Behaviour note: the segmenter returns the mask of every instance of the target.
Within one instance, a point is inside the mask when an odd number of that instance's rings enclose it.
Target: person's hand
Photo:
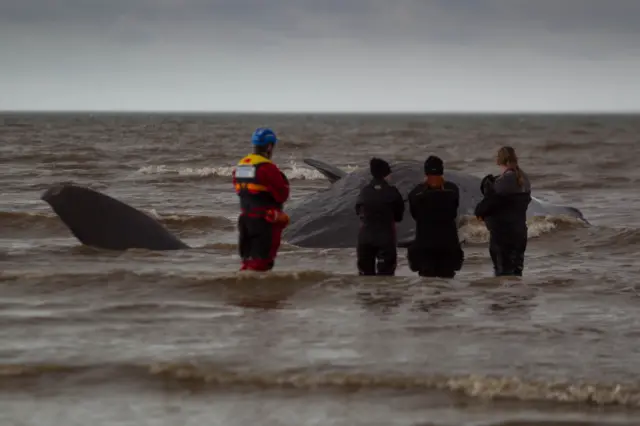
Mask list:
[[[276,218],[278,223],[285,227],[289,225],[290,221],[289,215],[284,212],[280,211],[279,211]]]
[[[265,219],[270,223],[276,224],[280,225],[284,227],[288,226],[290,220],[289,216],[285,213],[279,210],[273,209],[269,209],[265,215]]]

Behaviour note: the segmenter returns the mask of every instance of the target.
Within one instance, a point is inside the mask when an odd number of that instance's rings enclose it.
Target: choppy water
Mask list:
[[[0,115],[0,422],[7,425],[415,425],[529,425],[638,424],[640,409],[640,318],[638,291],[640,240],[640,218],[636,188],[639,180],[640,120],[637,116],[572,117],[512,116],[188,116],[75,114],[71,115]],[[292,181],[294,199],[326,187],[328,181],[302,164],[302,157],[315,157],[351,170],[366,165],[371,154],[397,160],[439,154],[448,167],[481,175],[496,171],[492,160],[499,144],[514,145],[539,197],[580,208],[592,224],[589,228],[563,218],[538,218],[531,222],[525,276],[520,282],[492,279],[484,227],[469,219],[461,230],[467,261],[456,280],[422,280],[408,271],[403,249],[397,278],[357,278],[354,250],[313,250],[284,245],[273,273],[256,276],[238,275],[234,224],[238,205],[230,183],[231,166],[249,150],[249,133],[259,125],[272,125],[283,139],[274,157]],[[114,254],[80,246],[39,197],[49,183],[71,180],[89,185],[155,215],[196,250],[155,254],[141,250]]]

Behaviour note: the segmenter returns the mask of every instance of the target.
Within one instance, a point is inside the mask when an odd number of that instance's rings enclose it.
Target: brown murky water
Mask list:
[[[636,189],[639,179],[640,119],[634,116],[574,117],[511,116],[186,116],[77,114],[73,115],[0,115],[0,424],[7,425],[388,425],[577,425],[638,424],[640,403],[639,292],[640,217]],[[354,250],[315,250],[284,245],[274,272],[257,276],[238,275],[234,223],[238,205],[230,183],[231,166],[248,151],[250,131],[261,124],[274,127],[282,139],[275,158],[292,181],[294,199],[327,187],[327,180],[301,163],[304,157],[318,158],[349,170],[366,165],[371,154],[393,159],[424,158],[432,152],[444,157],[447,167],[481,175],[496,171],[492,161],[496,148],[505,142],[515,146],[540,198],[578,207],[593,226],[587,227],[565,218],[536,218],[531,224],[524,279],[503,281],[492,278],[485,228],[471,220],[462,229],[467,260],[458,278],[449,281],[420,279],[408,270],[403,249],[397,277],[365,279],[356,276]],[[68,180],[90,185],[153,214],[196,249],[169,253],[138,251],[112,253],[81,247],[39,197],[48,184]]]

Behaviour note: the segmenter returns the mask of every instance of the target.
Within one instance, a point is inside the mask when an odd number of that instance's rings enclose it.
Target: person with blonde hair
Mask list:
[[[526,213],[531,200],[531,185],[527,174],[520,168],[515,150],[509,146],[503,146],[497,151],[496,162],[501,169],[501,174],[496,177],[488,175],[482,180],[481,189],[484,197],[475,208],[475,216],[483,220],[490,234],[489,250],[493,265],[495,276],[522,276],[524,265],[524,257],[527,245],[528,231],[526,220]]]

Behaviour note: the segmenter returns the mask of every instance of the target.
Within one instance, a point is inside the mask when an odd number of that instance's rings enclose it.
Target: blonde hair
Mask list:
[[[518,185],[521,187],[524,185],[524,180],[522,172],[519,167],[518,163],[518,159],[514,148],[510,146],[502,146],[498,151],[496,160],[498,165],[505,166],[511,168],[515,171]]]

